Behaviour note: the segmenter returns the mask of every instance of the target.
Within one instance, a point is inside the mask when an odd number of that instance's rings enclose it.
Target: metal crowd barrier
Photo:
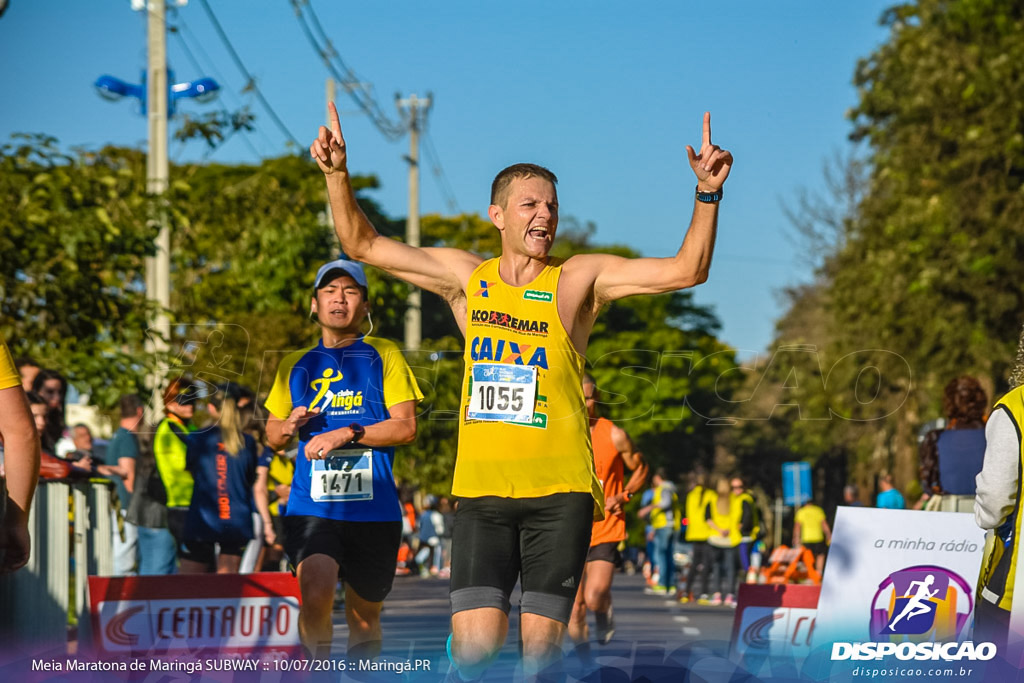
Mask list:
[[[88,575],[112,575],[114,566],[112,534],[116,532],[110,511],[113,483],[103,480],[74,481],[58,480],[40,480],[30,511],[31,554],[26,566],[13,574],[0,577],[0,640],[6,649],[21,644],[36,650],[67,646],[68,638],[69,613],[77,614],[79,642],[88,642],[91,638],[87,584]]]

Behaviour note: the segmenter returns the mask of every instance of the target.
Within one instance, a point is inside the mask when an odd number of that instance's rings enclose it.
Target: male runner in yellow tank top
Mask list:
[[[501,171],[493,182],[488,216],[501,233],[501,257],[489,260],[461,250],[448,248],[415,248],[379,235],[358,206],[348,173],[346,147],[336,109],[330,104],[331,128],[321,127],[309,151],[325,175],[336,232],[347,255],[445,298],[466,338],[466,372],[453,494],[460,498],[452,550],[450,655],[462,679],[479,675],[502,648],[508,629],[509,595],[518,577],[522,584],[521,627],[524,671],[531,674],[558,657],[589,546],[592,514],[603,515],[603,495],[595,476],[581,382],[588,338],[601,307],[630,295],[662,293],[695,286],[707,280],[716,232],[719,199],[733,160],[730,153],[711,143],[710,114],[705,113],[700,153],[687,146],[688,161],[697,178],[693,216],[681,248],[672,257],[630,259],[608,254],[580,254],[565,260],[549,256],[557,229],[559,208],[553,172],[532,164],[518,164]]]

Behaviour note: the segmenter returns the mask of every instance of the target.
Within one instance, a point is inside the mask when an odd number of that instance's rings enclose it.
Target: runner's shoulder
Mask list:
[[[392,353],[402,354],[402,350],[396,342],[387,338],[368,336],[361,340],[372,348],[383,358]]]
[[[428,252],[448,270],[451,276],[446,287],[439,293],[448,301],[465,295],[464,291],[468,284],[473,272],[484,262],[489,259],[482,256],[466,250],[452,247],[430,247],[423,250]]]
[[[613,267],[627,258],[625,257],[607,253],[589,253],[585,254],[576,254],[566,259],[562,265],[562,276],[560,282],[560,295],[566,293],[563,288],[567,286],[574,292],[591,292],[595,283],[603,271]]]
[[[289,352],[280,360],[279,368],[290,370],[305,356],[316,349],[318,345],[312,345],[304,348]]]
[[[596,275],[603,268],[607,266],[622,261],[628,257],[615,254],[596,252],[594,253],[587,253],[575,254],[564,260],[563,268],[563,272],[575,274],[583,272]]]

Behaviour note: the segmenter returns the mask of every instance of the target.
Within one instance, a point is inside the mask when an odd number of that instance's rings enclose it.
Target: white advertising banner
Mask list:
[[[921,661],[939,648],[941,660],[960,647],[954,644],[969,641],[978,578],[984,547],[984,532],[977,527],[972,514],[851,507],[838,508],[818,605],[812,648],[829,649],[828,661],[861,664],[865,661],[901,660],[910,655]]]

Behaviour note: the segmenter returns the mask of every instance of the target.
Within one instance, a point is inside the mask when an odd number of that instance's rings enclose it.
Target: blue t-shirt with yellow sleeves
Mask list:
[[[326,348],[322,341],[314,347],[289,354],[281,361],[266,406],[270,413],[280,419],[287,419],[294,407],[319,408],[319,414],[299,429],[299,450],[286,515],[307,515],[346,521],[399,521],[402,515],[392,471],[394,447],[371,447],[351,444],[325,455],[325,460],[308,460],[304,453],[305,445],[313,436],[357,423],[365,427],[390,419],[390,407],[410,400],[419,401],[423,396],[410,369],[397,345],[389,340],[367,337],[342,348]]]

